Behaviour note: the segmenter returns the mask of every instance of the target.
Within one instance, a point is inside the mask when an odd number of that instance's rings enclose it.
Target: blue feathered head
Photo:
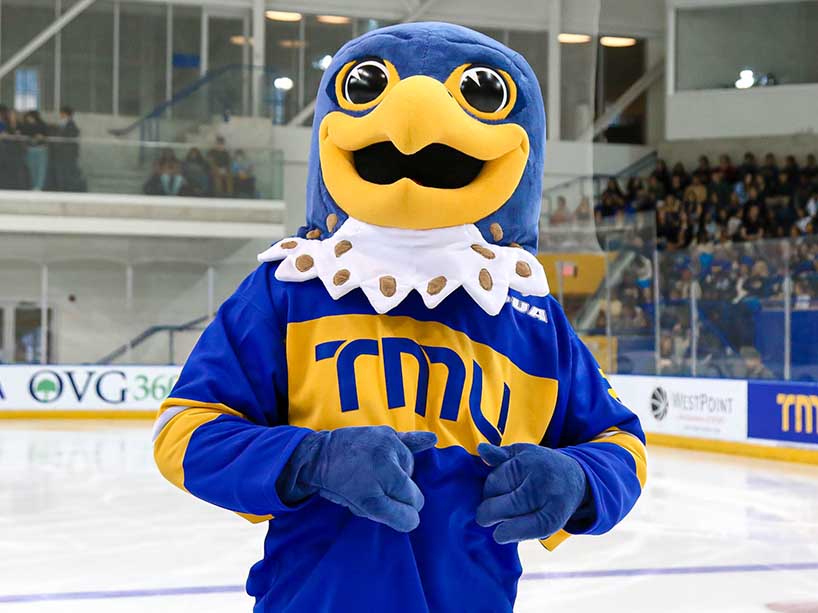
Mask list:
[[[505,245],[514,243],[535,252],[540,209],[545,139],[545,116],[540,87],[530,66],[522,56],[487,36],[463,27],[441,23],[412,23],[372,31],[346,44],[336,53],[321,82],[316,103],[309,172],[307,209],[308,225],[301,229],[301,236],[329,236],[350,216],[375,225],[412,229],[428,229],[475,223],[489,242]]]

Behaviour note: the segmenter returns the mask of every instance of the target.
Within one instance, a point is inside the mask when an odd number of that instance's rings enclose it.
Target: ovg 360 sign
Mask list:
[[[93,366],[0,366],[0,410],[109,410],[113,409],[134,410],[155,410],[169,394],[179,374],[179,367],[149,367],[127,366],[119,367]]]

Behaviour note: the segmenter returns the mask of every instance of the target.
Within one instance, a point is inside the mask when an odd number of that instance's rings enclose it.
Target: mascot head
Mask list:
[[[284,260],[275,272],[280,281],[304,281],[318,277],[334,300],[360,287],[377,313],[387,313],[415,289],[430,309],[461,287],[489,315],[500,313],[512,288],[523,294],[545,295],[549,290],[543,269],[532,254],[536,252],[544,157],[545,117],[541,92],[534,73],[523,57],[484,35],[460,26],[440,23],[414,23],[375,30],[343,46],[334,57],[321,82],[316,103],[307,191],[307,224],[296,237],[278,243],[259,257],[263,261]]]
[[[346,44],[335,55],[322,80],[316,103],[308,192],[308,226],[304,232],[318,229],[323,237],[331,233],[349,216],[377,226],[422,230],[476,223],[487,241],[505,245],[516,243],[533,252],[536,248],[544,156],[545,117],[541,91],[533,71],[522,56],[486,36],[463,27],[440,23],[414,23],[375,30]]]

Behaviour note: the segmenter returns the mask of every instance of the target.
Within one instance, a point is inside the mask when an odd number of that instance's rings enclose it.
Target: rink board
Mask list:
[[[805,461],[818,460],[818,384],[672,377],[612,375],[610,379],[624,403],[638,415],[651,443],[682,447]],[[174,366],[148,366],[47,365],[27,366],[0,366],[0,418],[85,419],[152,418],[178,377],[181,368]]]
[[[171,390],[180,372],[180,367],[146,366],[49,365],[16,366],[0,366],[0,418],[77,418],[151,418]]]
[[[650,443],[676,447],[803,462],[818,463],[818,383],[804,383],[623,375],[611,375],[610,379],[623,402],[639,416]]]

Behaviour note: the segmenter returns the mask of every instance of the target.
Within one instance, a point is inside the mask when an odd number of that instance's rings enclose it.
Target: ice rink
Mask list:
[[[260,557],[265,530],[173,489],[152,466],[149,423],[5,423],[0,431],[0,611],[12,613],[53,612],[204,612],[250,611],[252,603],[242,589],[248,568]],[[648,485],[634,512],[611,535],[571,539],[552,554],[536,543],[521,546],[524,569],[516,611],[525,612],[800,612],[818,612],[818,468],[666,449],[651,447]]]

